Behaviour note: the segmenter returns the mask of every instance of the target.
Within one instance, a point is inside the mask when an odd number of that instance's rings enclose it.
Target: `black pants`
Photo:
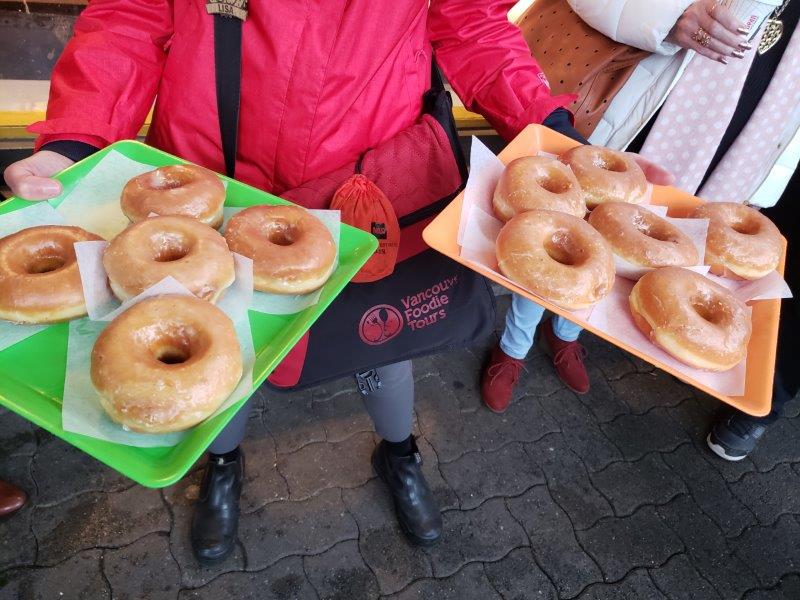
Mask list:
[[[800,392],[800,302],[797,297],[800,293],[800,168],[794,174],[784,193],[776,206],[763,211],[778,227],[786,238],[788,243],[785,278],[796,297],[782,300],[772,407],[770,414],[764,417],[746,417],[758,423],[771,424],[781,415],[783,406]]]

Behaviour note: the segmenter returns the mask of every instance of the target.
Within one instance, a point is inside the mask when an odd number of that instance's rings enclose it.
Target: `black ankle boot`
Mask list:
[[[198,499],[195,506],[191,529],[191,542],[195,558],[203,565],[218,563],[228,557],[233,550],[236,539],[239,515],[239,502],[244,472],[244,456],[240,450],[236,457],[227,459],[222,456],[209,456]]]
[[[422,460],[415,441],[412,437],[412,452],[405,456],[397,456],[390,453],[386,441],[381,441],[372,456],[373,468],[389,488],[392,494],[398,519],[403,530],[414,544],[427,546],[437,542],[442,532],[442,521],[439,507],[421,471]]]

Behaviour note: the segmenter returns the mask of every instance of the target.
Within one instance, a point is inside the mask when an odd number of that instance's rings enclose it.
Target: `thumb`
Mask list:
[[[645,158],[638,154],[631,153],[631,155],[644,172],[647,181],[655,185],[666,186],[672,185],[675,181],[674,175],[667,170],[655,163]]]
[[[31,200],[46,200],[58,196],[62,190],[62,186],[60,182],[54,179],[32,175],[28,175],[21,178],[12,190],[16,195],[24,199]]]

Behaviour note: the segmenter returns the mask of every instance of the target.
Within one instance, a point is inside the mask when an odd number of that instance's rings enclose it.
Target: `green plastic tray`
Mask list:
[[[22,416],[144,486],[157,488],[168,486],[181,478],[202,454],[211,442],[347,284],[378,247],[376,237],[343,223],[341,228],[338,267],[326,285],[317,304],[293,315],[269,315],[250,311],[249,315],[255,351],[255,360],[252,389],[245,397],[224,412],[194,428],[177,446],[165,448],[140,448],[116,444],[64,431],[61,425],[61,412],[67,352],[68,323],[54,325],[0,353],[0,404]],[[120,141],[69,167],[55,177],[64,185],[64,194],[51,202],[55,207],[71,188],[92,170],[107,152],[113,149],[134,160],[156,167],[188,162],[136,141]],[[238,207],[262,204],[287,204],[285,200],[226,177],[228,182],[226,206]],[[16,197],[0,203],[0,215],[31,205]]]

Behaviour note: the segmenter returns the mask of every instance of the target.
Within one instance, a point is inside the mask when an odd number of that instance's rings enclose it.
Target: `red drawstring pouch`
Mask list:
[[[373,234],[379,241],[378,249],[351,281],[357,283],[373,282],[392,274],[396,265],[400,241],[400,228],[397,215],[391,202],[376,184],[361,173],[361,160],[356,164],[356,173],[346,180],[335,193],[330,204],[330,209],[340,211],[343,222]]]

